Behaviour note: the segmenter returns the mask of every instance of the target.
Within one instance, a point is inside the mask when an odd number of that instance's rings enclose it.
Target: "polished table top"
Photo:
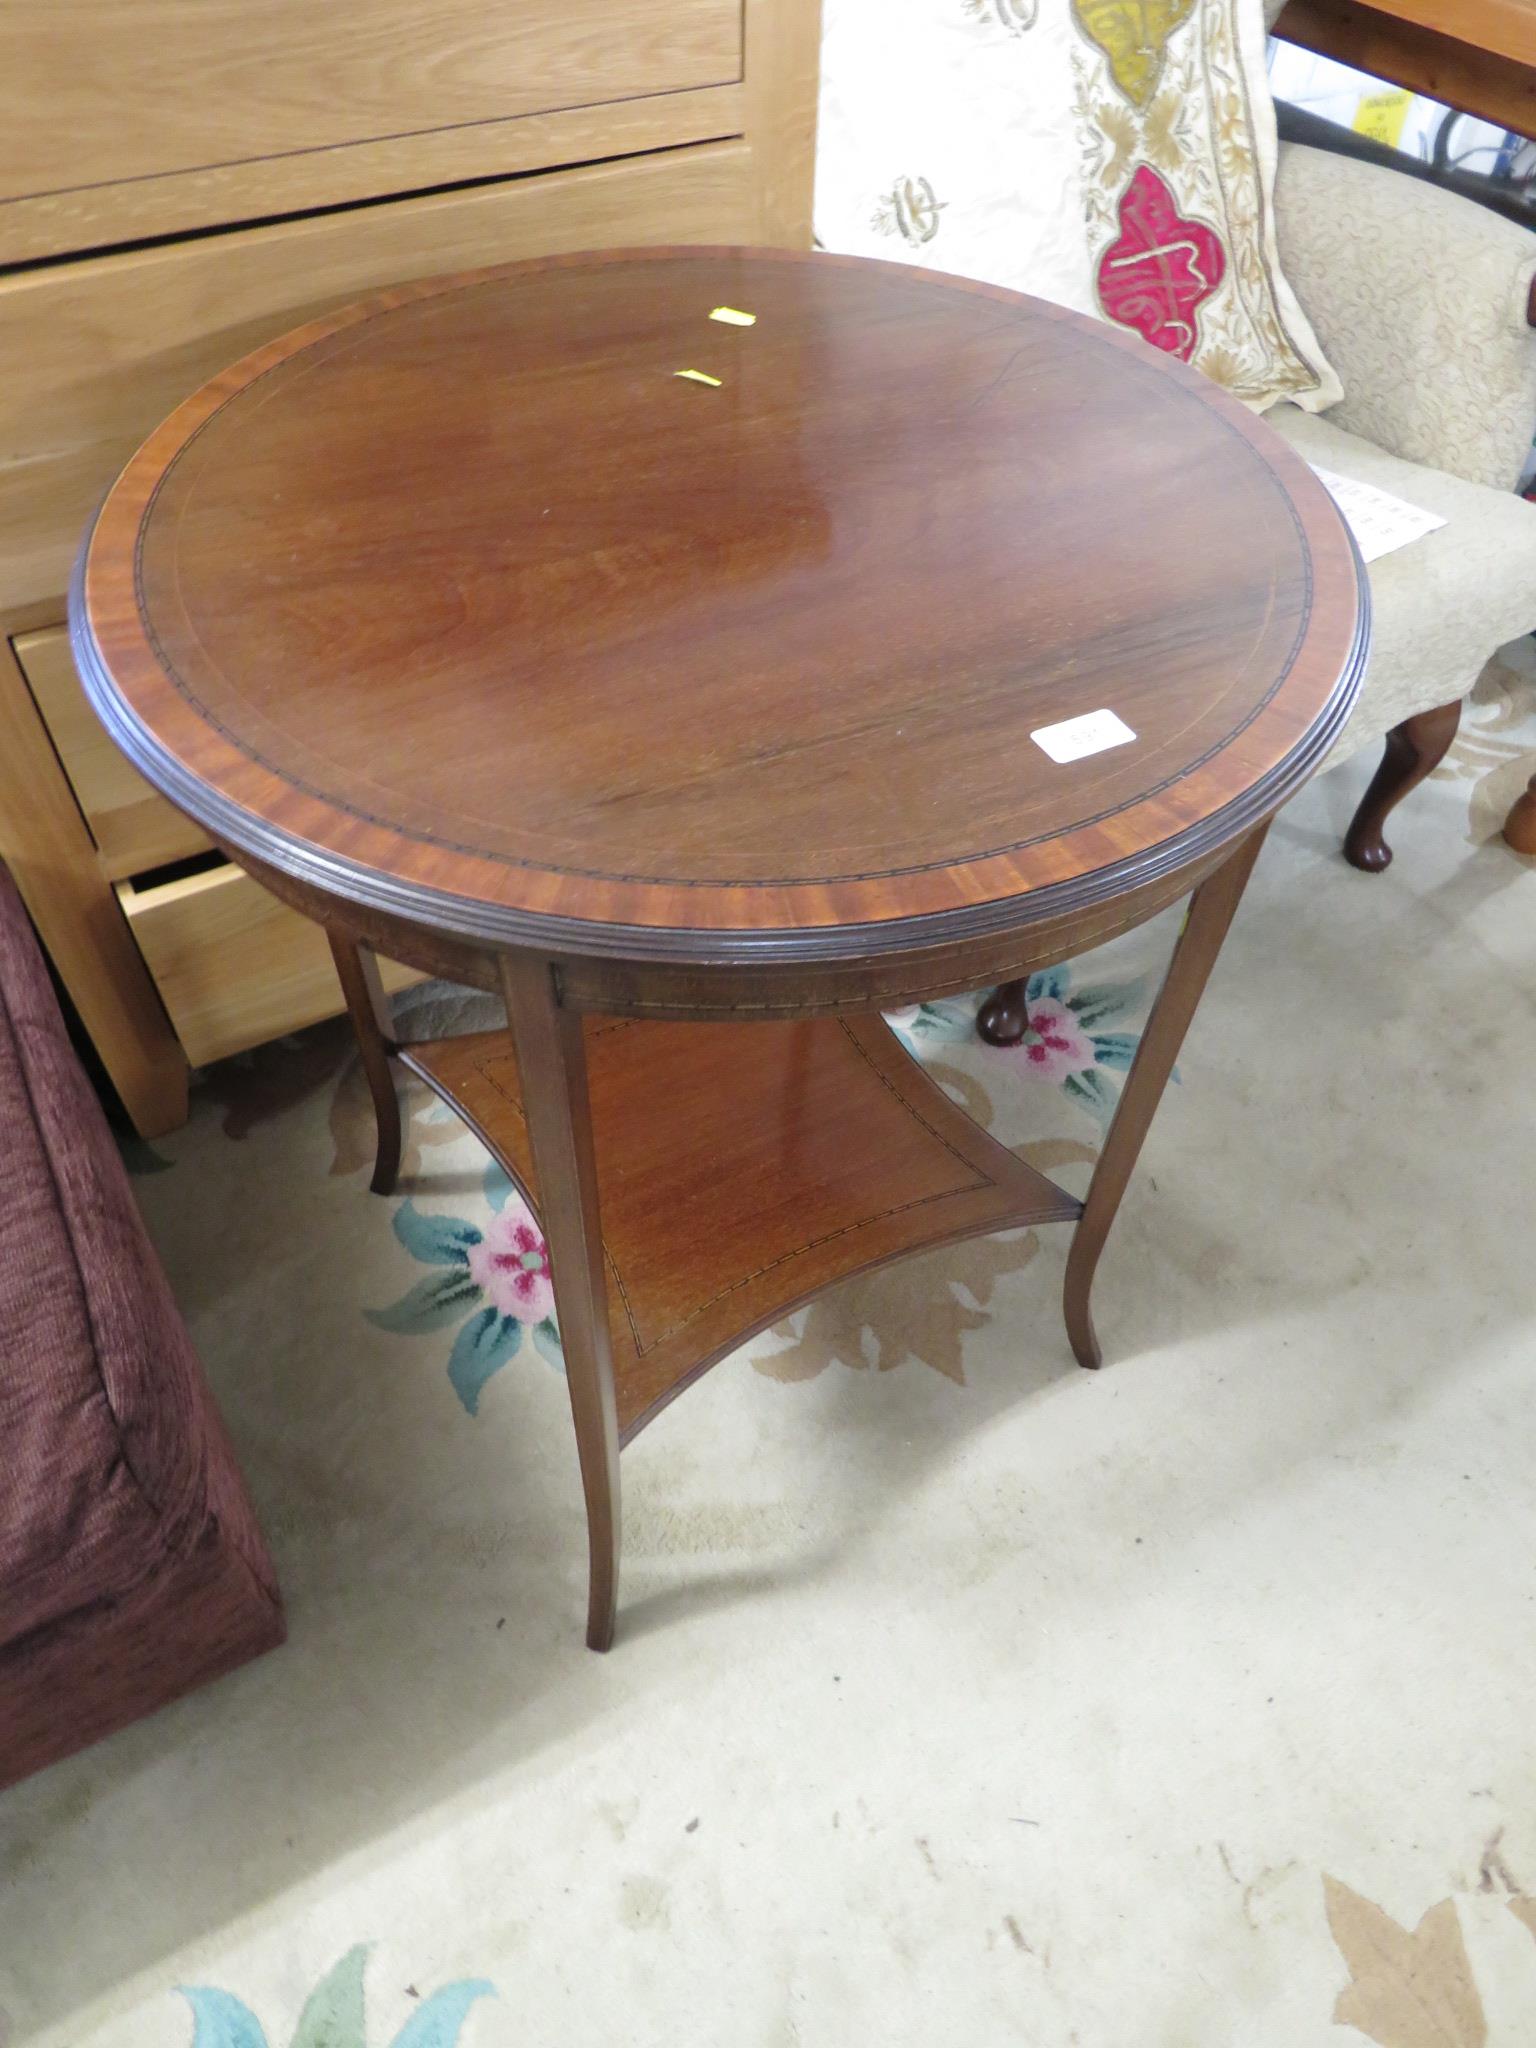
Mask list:
[[[1366,640],[1357,557],[1330,498],[1276,435],[1213,385],[1135,338],[1019,295],[898,266],[770,251],[671,249],[547,260],[386,291],[269,345],[206,386],[150,438],[108,497],[85,556],[73,614],[77,656],[96,705],[131,758],[224,844],[344,898],[484,942],[692,961],[837,955],[981,933],[1111,896],[1234,839],[1306,779],[1348,715]],[[1115,713],[1135,739],[1076,760],[1054,761],[1033,734],[1100,710]]]

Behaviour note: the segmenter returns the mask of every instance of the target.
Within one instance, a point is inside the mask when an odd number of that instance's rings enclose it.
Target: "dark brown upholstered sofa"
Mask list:
[[[50,982],[10,878],[0,866],[0,1787],[93,1741],[283,1640],[282,1608],[269,1557],[221,1422],[141,1219],[102,1113],[70,1046]]]

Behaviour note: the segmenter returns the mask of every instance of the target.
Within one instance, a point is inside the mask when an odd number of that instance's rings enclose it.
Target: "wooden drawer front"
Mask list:
[[[201,381],[254,346],[311,315],[383,284],[544,253],[627,243],[753,241],[757,233],[749,150],[743,142],[705,144],[603,165],[22,273],[0,281],[0,610],[59,597],[85,521],[106,485],[147,432]]]
[[[7,0],[0,12],[0,200],[24,197],[380,139],[734,81],[742,71],[740,0],[430,0],[345,0],[161,0],[152,8],[117,0]]]
[[[101,725],[84,694],[74,666],[64,627],[19,636],[13,646],[98,849],[106,876],[115,881],[204,852],[212,845],[203,831],[151,788],[128,762]]]
[[[202,873],[142,889],[124,882],[117,896],[190,1063],[201,1066],[340,1012],[344,1004],[327,940],[319,926],[283,905],[235,865],[223,863]],[[394,991],[424,978],[416,971],[381,960],[384,987]]]

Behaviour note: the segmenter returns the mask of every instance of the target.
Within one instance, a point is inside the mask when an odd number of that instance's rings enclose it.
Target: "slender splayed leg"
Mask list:
[[[999,985],[981,1006],[977,1016],[977,1034],[986,1042],[999,1047],[1013,1046],[1021,1042],[1027,1029],[1026,981],[1021,978]]]
[[[1121,1093],[1070,1247],[1065,1279],[1064,1306],[1069,1341],[1079,1364],[1096,1369],[1103,1362],[1091,1315],[1090,1294],[1097,1263],[1153,1117],[1268,828],[1267,823],[1248,836],[1193,893],[1186,920]]]
[[[616,1609],[620,1538],[619,1444],[604,1265],[581,1015],[559,1006],[551,964],[532,955],[512,955],[502,959],[501,981],[519,1065],[542,1222],[547,1242],[588,1517],[590,1571],[587,1643],[593,1650],[608,1650],[612,1641]]]
[[[377,1151],[371,1191],[384,1196],[394,1191],[400,1167],[402,1137],[398,1093],[387,1050],[393,1035],[391,1013],[374,954],[339,929],[331,927],[327,933],[375,1109],[377,1129]]]

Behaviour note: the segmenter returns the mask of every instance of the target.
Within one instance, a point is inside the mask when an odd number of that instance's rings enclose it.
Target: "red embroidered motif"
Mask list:
[[[1180,217],[1169,185],[1148,165],[1140,166],[1131,179],[1119,203],[1120,238],[1106,250],[1098,268],[1097,287],[1100,301],[1109,318],[1134,329],[1152,344],[1188,362],[1198,344],[1197,309],[1219,288],[1227,265],[1221,240],[1209,226]]]

